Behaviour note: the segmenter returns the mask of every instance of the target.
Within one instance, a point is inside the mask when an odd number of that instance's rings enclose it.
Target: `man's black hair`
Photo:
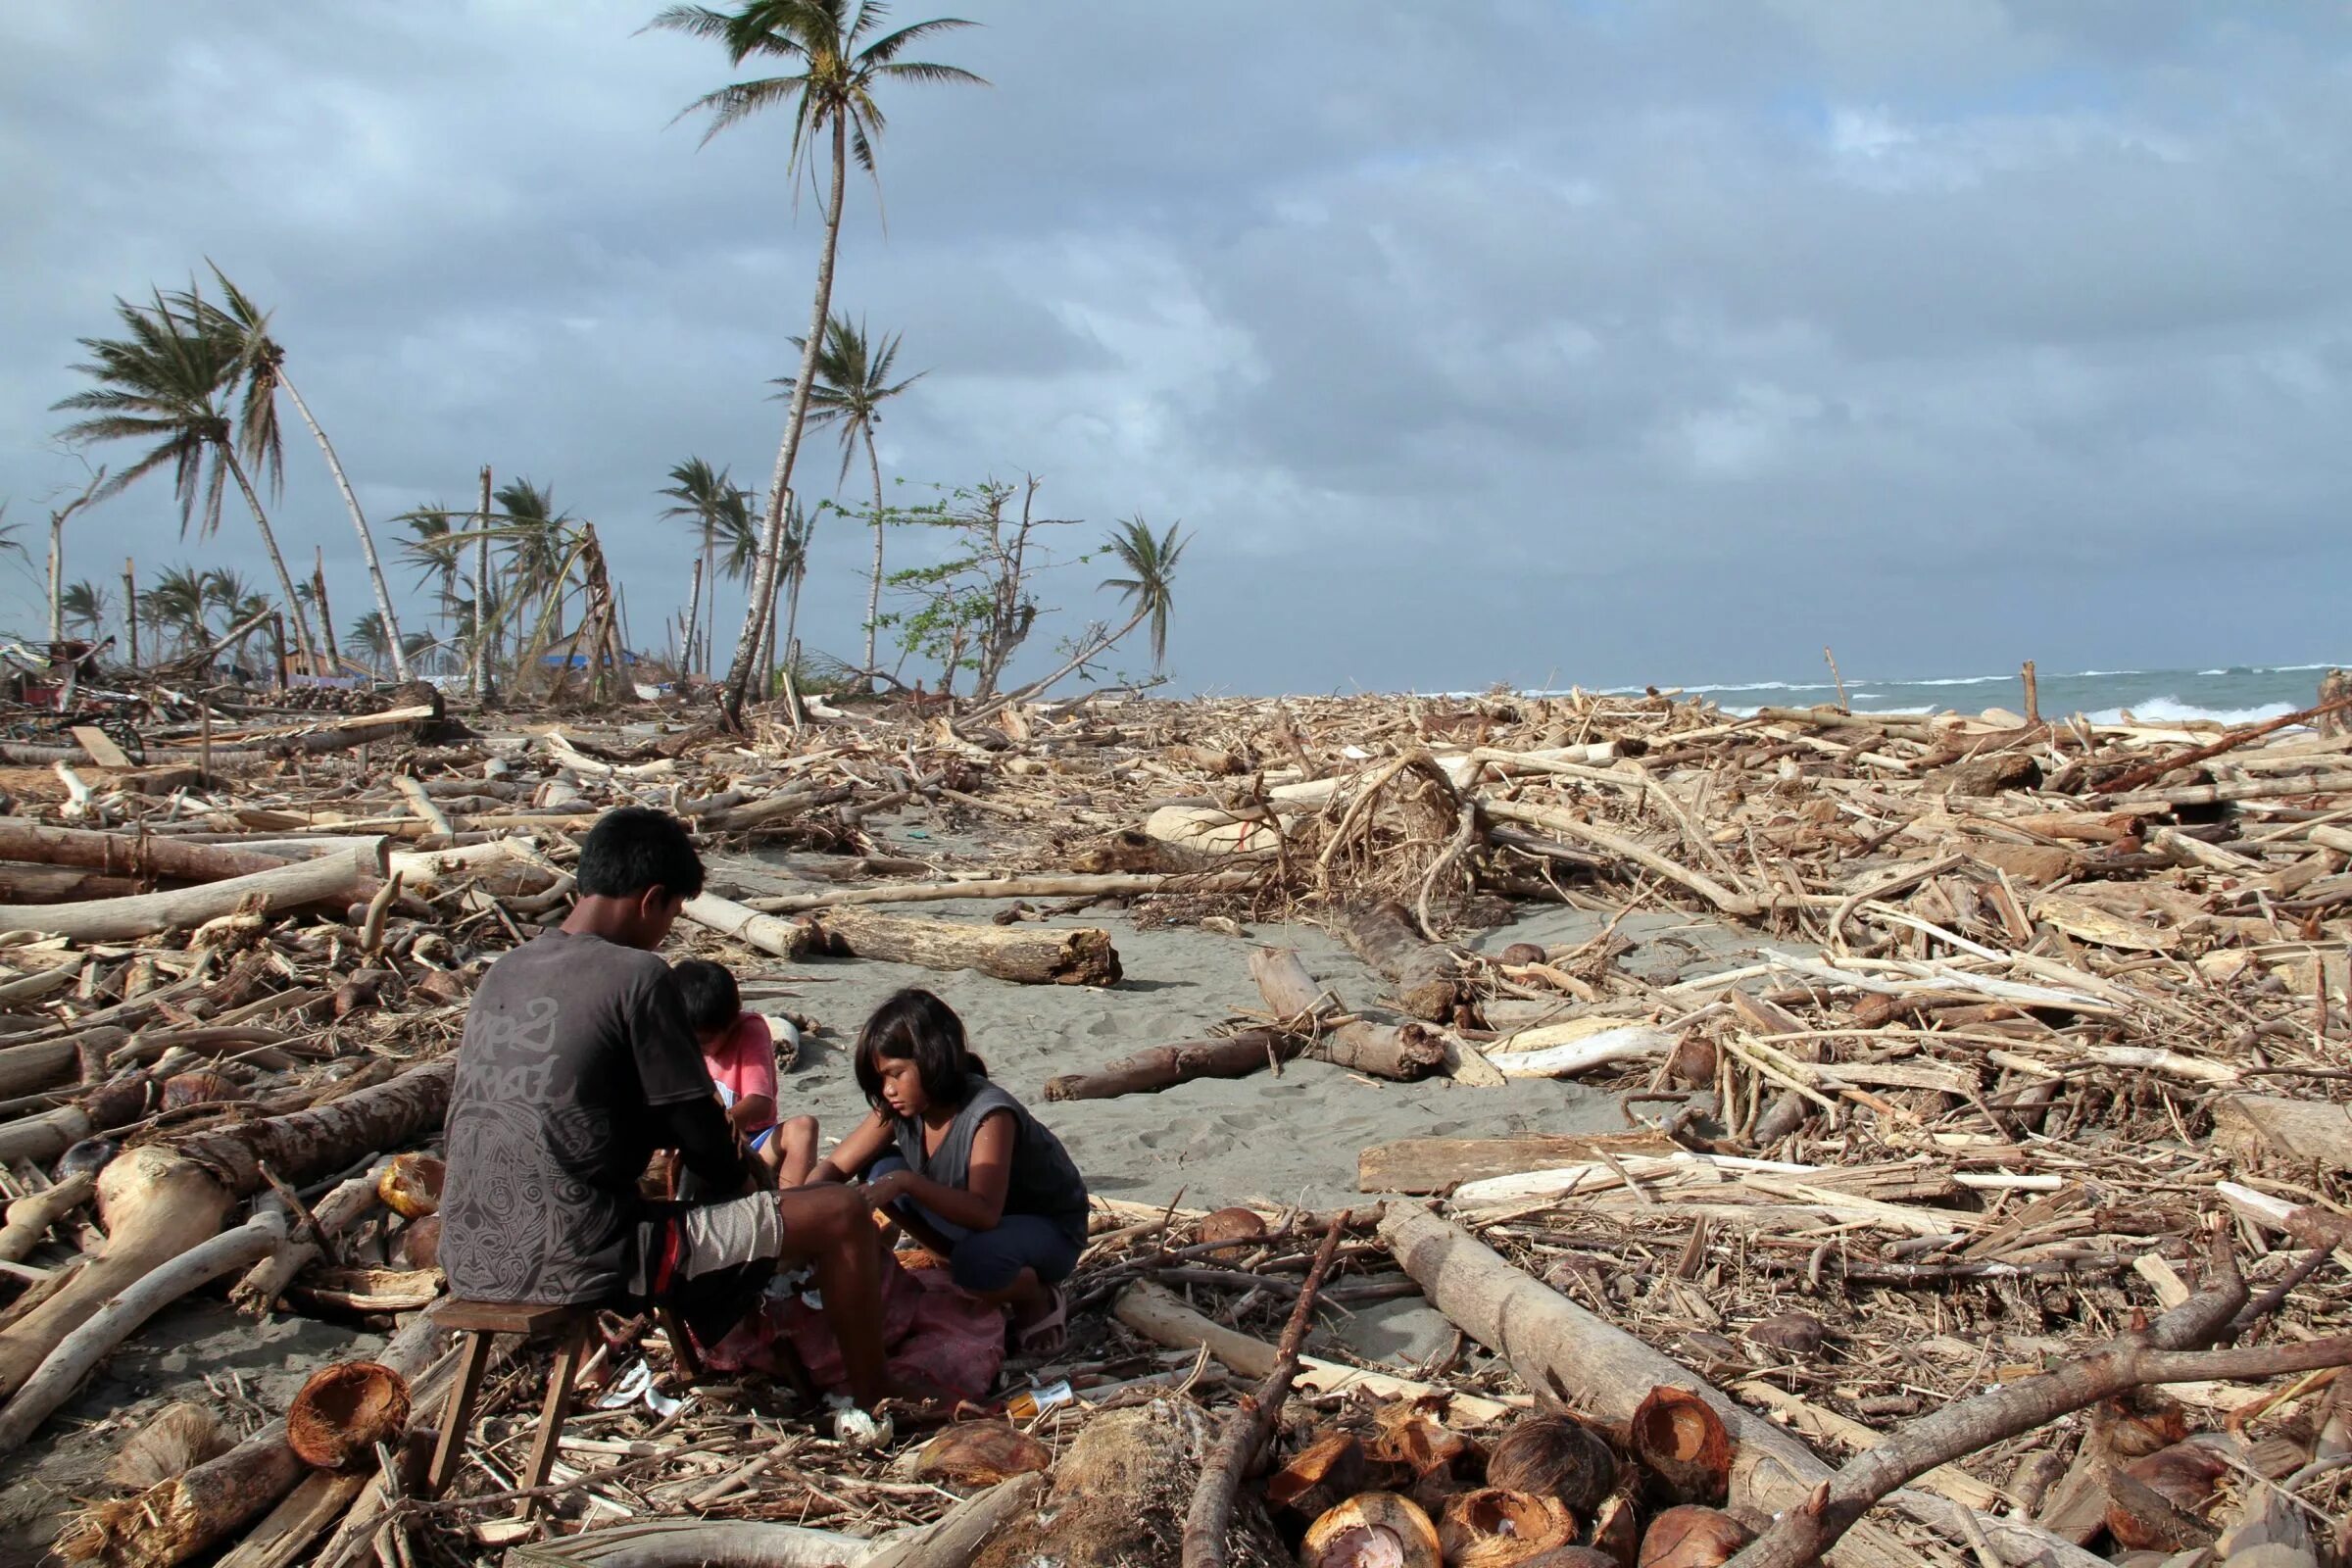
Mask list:
[[[716,962],[701,959],[685,959],[672,964],[672,973],[683,998],[690,1026],[700,1035],[730,1029],[742,1013],[739,986],[729,970]]]
[[[704,888],[705,869],[683,824],[668,813],[649,808],[629,807],[612,810],[599,819],[582,843],[575,874],[578,895],[635,899],[656,886],[683,899],[698,896]]]
[[[886,1059],[914,1061],[925,1099],[934,1105],[959,1107],[970,1097],[967,1076],[986,1076],[985,1064],[968,1048],[962,1020],[945,1002],[926,990],[908,987],[894,994],[879,1005],[860,1030],[854,1058],[855,1078],[871,1107],[887,1109],[882,1094],[880,1060]]]

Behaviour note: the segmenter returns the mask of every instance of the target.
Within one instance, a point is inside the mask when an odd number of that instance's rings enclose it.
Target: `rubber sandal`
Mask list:
[[[1066,1343],[1067,1321],[1067,1298],[1060,1286],[1049,1287],[1052,1308],[1035,1323],[1019,1331],[1017,1338],[1018,1348],[1022,1354],[1050,1354],[1059,1351]]]

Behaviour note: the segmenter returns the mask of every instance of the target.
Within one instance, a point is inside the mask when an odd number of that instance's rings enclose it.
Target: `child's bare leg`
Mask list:
[[[801,1115],[782,1121],[760,1153],[774,1174],[780,1189],[803,1186],[809,1180],[817,1161],[818,1121],[814,1116]]]

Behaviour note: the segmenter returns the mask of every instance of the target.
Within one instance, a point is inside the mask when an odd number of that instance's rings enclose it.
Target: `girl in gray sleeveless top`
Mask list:
[[[1058,1284],[1070,1274],[1086,1242],[1087,1193],[1083,1179],[1062,1144],[1022,1103],[989,1080],[956,1013],[930,992],[908,988],[884,1001],[860,1031],[855,1057],[856,1076],[873,1111],[812,1173],[815,1182],[863,1179],[871,1203],[947,1260],[956,1285],[1008,1310],[1023,1351],[1057,1349],[1067,1311]]]

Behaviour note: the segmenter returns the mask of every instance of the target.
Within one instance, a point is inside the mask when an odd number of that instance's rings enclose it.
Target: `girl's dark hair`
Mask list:
[[[730,971],[720,964],[703,959],[684,959],[671,966],[673,976],[683,999],[690,1026],[699,1033],[708,1033],[731,1027],[743,1011],[738,985]]]
[[[987,1076],[982,1060],[968,1049],[963,1021],[945,1002],[926,990],[908,987],[886,999],[867,1019],[858,1038],[854,1061],[856,1080],[871,1107],[887,1109],[881,1091],[881,1059],[914,1061],[925,1099],[935,1104],[957,1106],[968,1098],[966,1080],[968,1075]]]

